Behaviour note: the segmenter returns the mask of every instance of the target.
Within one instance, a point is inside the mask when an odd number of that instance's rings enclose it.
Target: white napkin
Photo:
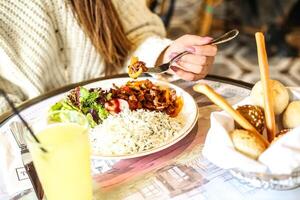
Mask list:
[[[261,154],[258,160],[254,160],[235,150],[230,137],[228,133],[234,129],[234,121],[228,114],[224,112],[215,112],[211,113],[211,127],[207,135],[204,146],[203,153],[204,156],[213,163],[222,168],[227,169],[239,169],[246,172],[253,172],[279,174],[289,174],[296,168],[300,167],[300,127],[295,128],[289,133],[279,138],[277,142],[273,144]],[[290,92],[290,99],[293,100],[300,99],[300,88],[288,88]],[[240,105],[250,104],[252,103],[249,97],[238,104],[233,107]]]
[[[268,167],[272,173],[279,174],[289,174],[295,169],[299,167],[300,167],[300,127],[298,127],[294,129],[288,134],[283,135],[278,141],[271,145],[267,150],[263,152],[259,158],[259,161]]]
[[[19,147],[17,145],[11,132],[9,130],[4,132],[0,132],[0,197],[6,195],[11,196],[27,189],[32,188],[31,183],[23,166]],[[2,130],[5,130],[5,127],[2,127]]]

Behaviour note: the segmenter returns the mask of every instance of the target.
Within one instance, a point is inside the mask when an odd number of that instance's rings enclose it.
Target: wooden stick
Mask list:
[[[253,132],[256,136],[257,137],[263,141],[266,147],[268,147],[269,144],[267,140],[254,128],[250,122],[249,122],[237,111],[221,96],[212,89],[212,88],[205,84],[197,84],[193,86],[193,89],[197,92],[201,93],[205,95],[214,103],[232,116],[235,121],[242,127],[247,130]]]
[[[260,72],[260,76],[262,84],[263,89],[264,105],[264,109],[266,120],[266,124],[268,140],[270,142],[274,139],[276,131],[275,118],[272,95],[270,79],[269,74],[269,68],[266,50],[265,47],[265,43],[264,36],[261,32],[257,32],[255,35],[257,47],[258,60],[259,64]]]

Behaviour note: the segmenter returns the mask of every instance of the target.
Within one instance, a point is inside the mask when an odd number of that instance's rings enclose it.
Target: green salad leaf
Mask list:
[[[91,127],[94,127],[108,117],[109,113],[104,107],[104,103],[110,98],[111,98],[111,94],[105,91],[100,88],[96,88],[88,90],[87,88],[81,87],[77,87],[70,91],[67,97],[57,102],[50,108],[49,112],[61,110],[74,110],[83,113],[87,118]],[[64,120],[58,115],[52,115],[52,120],[59,121]]]

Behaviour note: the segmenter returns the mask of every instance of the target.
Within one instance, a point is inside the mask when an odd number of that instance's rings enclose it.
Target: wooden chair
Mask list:
[[[203,3],[200,10],[199,15],[199,21],[200,19],[199,28],[200,26],[198,35],[199,34],[201,36],[205,36],[209,34],[210,33],[213,21],[213,16],[214,8],[223,2],[223,0],[203,0]]]

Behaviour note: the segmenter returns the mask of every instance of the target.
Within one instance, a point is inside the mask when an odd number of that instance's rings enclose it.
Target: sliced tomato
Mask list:
[[[111,99],[111,100],[105,103],[105,109],[112,114],[116,114],[124,110],[124,109],[129,108],[129,105],[127,101],[122,99]]]

